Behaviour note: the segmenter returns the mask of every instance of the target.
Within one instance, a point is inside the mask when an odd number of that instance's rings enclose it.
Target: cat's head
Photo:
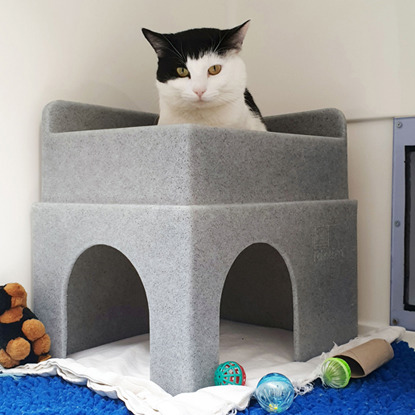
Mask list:
[[[246,72],[244,63],[239,55],[245,35],[249,25],[249,20],[241,25],[231,29],[225,30],[206,28],[189,30],[172,34],[163,34],[154,32],[147,29],[142,29],[144,35],[154,49],[158,57],[157,84],[161,100],[168,100],[170,104],[184,110],[188,108],[219,106],[242,98],[246,87]]]

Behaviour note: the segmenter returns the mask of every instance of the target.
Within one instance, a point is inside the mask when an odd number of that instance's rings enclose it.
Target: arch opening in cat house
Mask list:
[[[83,252],[76,261],[73,267],[68,284],[67,313],[68,317],[67,350],[68,354],[149,332],[149,311],[146,293],[140,277],[135,268],[126,256],[118,250],[108,245],[94,245]]]
[[[240,347],[244,348],[244,342],[249,348],[254,342],[260,345],[261,341],[283,343],[286,349],[284,353],[289,359],[293,359],[294,352],[293,341],[294,318],[293,313],[293,295],[291,277],[286,262],[277,249],[266,243],[254,243],[243,250],[234,261],[227,275],[222,293],[220,310],[221,320],[221,338],[220,342],[221,360],[235,360],[238,356],[232,356],[226,352],[227,347],[232,346],[231,342],[240,341]]]

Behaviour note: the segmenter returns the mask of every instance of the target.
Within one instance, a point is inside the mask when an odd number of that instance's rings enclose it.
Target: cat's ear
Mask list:
[[[228,30],[227,33],[225,42],[227,48],[232,49],[239,51],[241,50],[243,42],[250,24],[250,20],[247,20],[247,21],[240,25],[234,28]]]
[[[155,51],[159,58],[163,55],[163,51],[167,48],[168,48],[168,43],[163,35],[145,28],[142,28],[142,32],[145,37],[151,45]]]

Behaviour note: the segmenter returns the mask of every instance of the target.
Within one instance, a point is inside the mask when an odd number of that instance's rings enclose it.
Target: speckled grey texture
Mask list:
[[[109,120],[97,111],[96,107],[84,105],[77,109],[75,122],[71,123],[68,119],[74,104],[66,108],[64,101],[48,105],[44,111],[42,127],[42,201],[66,203],[119,203],[191,205],[241,203],[264,203],[285,201],[347,199],[347,170],[346,143],[344,122],[337,128],[342,114],[335,110],[321,110],[317,112],[303,113],[300,117],[308,120],[315,135],[312,139],[307,136],[266,132],[221,129],[194,125],[150,126],[145,127],[97,130],[102,118],[104,129],[109,125],[124,125],[118,117],[113,123],[109,110],[104,111]],[[144,114],[135,118],[129,113],[125,124],[130,126],[133,121],[140,125],[155,119],[154,115]],[[330,124],[334,137],[322,137],[323,129],[320,124]],[[277,128],[279,117],[270,117],[266,120],[270,128]],[[75,125],[81,129],[94,128],[90,130],[73,132]],[[286,120],[283,116],[281,128],[288,129]],[[293,120],[295,130],[300,129]],[[62,120],[62,127],[57,123]]]
[[[150,331],[151,379],[173,394],[194,390],[212,384],[214,371],[218,363],[221,297],[232,306],[222,304],[222,317],[293,329],[295,358],[302,361],[331,348],[333,342],[346,342],[357,334],[356,233],[356,203],[347,199],[346,134],[344,119],[337,110],[324,110],[300,114],[290,116],[295,134],[289,134],[287,117],[281,117],[284,134],[229,130],[187,125],[147,127],[141,125],[155,121],[155,116],[121,111],[59,101],[45,108],[42,132],[42,201],[33,207],[33,275],[34,309],[52,337],[52,354],[59,356],[133,333],[146,331],[149,316]],[[262,284],[264,308],[257,305],[257,313],[243,311],[245,305],[228,294],[238,283],[238,267],[231,267],[242,252],[253,247],[266,259],[261,273],[252,268],[252,279],[241,276],[241,285]],[[305,136],[302,124],[309,122],[313,136]],[[278,285],[271,285],[272,273],[281,272]],[[269,117],[266,122],[277,129],[279,117]],[[289,301],[281,301],[279,308],[272,305],[280,297],[293,296]],[[101,289],[117,291],[112,299],[110,293],[93,295]],[[138,272],[141,285],[129,288],[136,276]],[[269,316],[277,310],[289,317]],[[231,290],[222,289],[229,277]],[[270,285],[282,291],[269,294]],[[85,327],[77,331],[83,314]],[[133,296],[142,305],[134,309]],[[83,303],[89,298],[93,305],[88,308]],[[104,263],[96,272],[97,261]],[[321,137],[329,131],[334,137]],[[94,308],[100,311],[91,318]],[[97,130],[102,123],[106,130]]]

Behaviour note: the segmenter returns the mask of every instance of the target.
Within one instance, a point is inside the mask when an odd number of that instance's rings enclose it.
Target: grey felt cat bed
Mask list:
[[[331,109],[265,118],[269,132],[231,130],[191,125],[155,126],[156,115],[61,101],[56,101],[45,107],[42,125],[42,183],[41,202],[33,206],[33,276],[34,310],[52,338],[52,352],[55,357],[64,357],[69,353],[149,331],[151,379],[173,395],[211,385],[218,362],[220,318],[293,330],[295,360],[305,360],[331,348],[333,343],[344,343],[357,334],[356,231],[356,202],[348,200],[345,119],[339,111]]]

